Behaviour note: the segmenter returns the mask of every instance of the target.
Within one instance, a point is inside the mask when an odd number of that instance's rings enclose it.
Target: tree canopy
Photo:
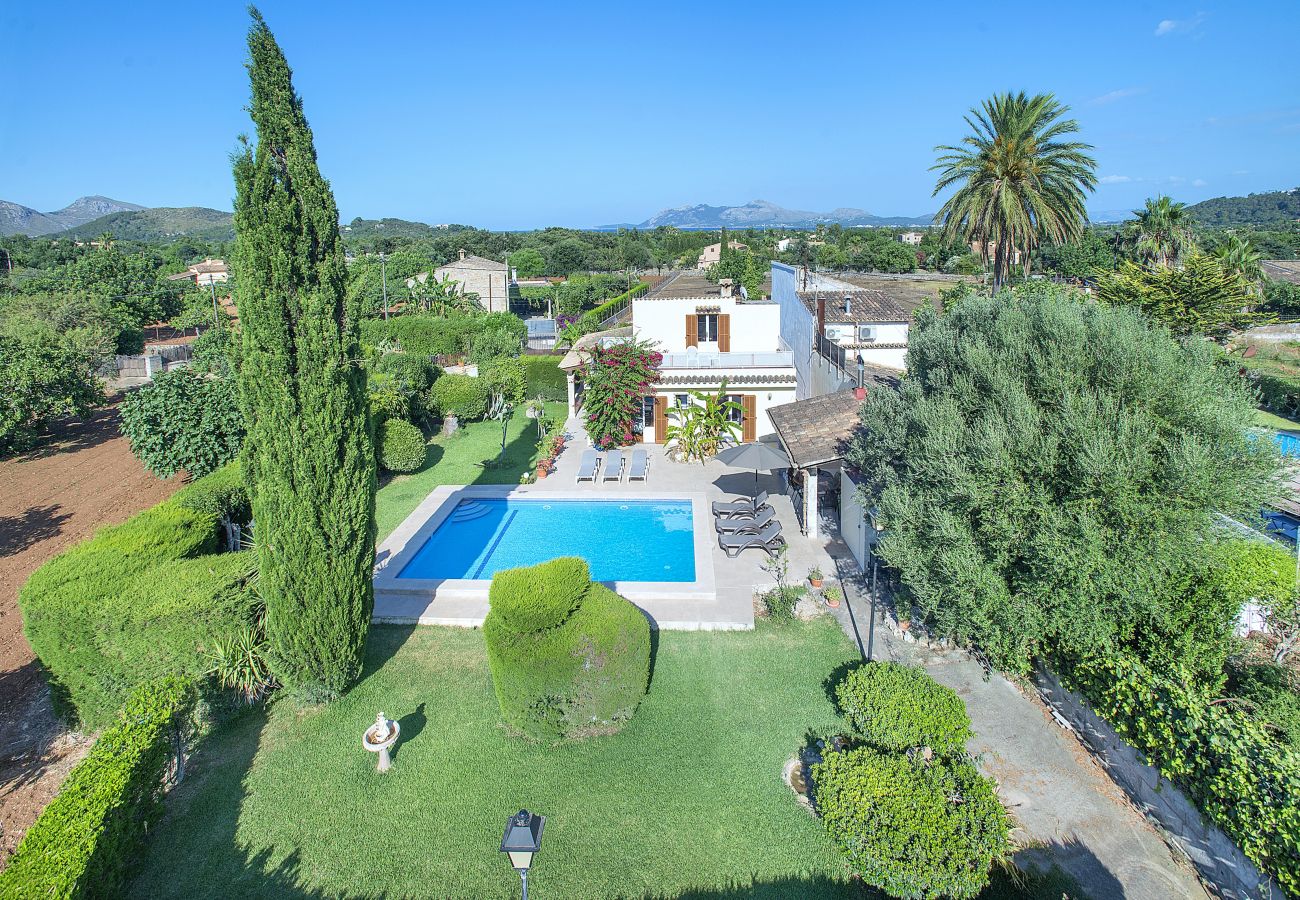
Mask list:
[[[1250,518],[1273,491],[1278,462],[1275,447],[1247,435],[1255,402],[1250,388],[1207,341],[1180,341],[1133,309],[1087,303],[1080,294],[1051,285],[1027,285],[990,298],[968,297],[941,316],[923,307],[911,332],[908,373],[897,389],[874,389],[862,409],[862,426],[848,457],[864,476],[864,502],[878,508],[885,531],[880,547],[883,558],[897,569],[909,601],[936,630],[982,647],[996,666],[1023,672],[1044,651],[1087,652],[1132,639],[1136,633],[1183,632],[1190,627],[1174,596],[1178,579],[1194,568],[1217,512]]]

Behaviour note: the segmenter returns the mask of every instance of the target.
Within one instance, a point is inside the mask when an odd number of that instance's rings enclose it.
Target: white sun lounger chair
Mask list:
[[[599,460],[597,453],[594,449],[587,449],[582,454],[578,471],[575,480],[576,483],[587,481],[595,482],[597,478],[597,471],[599,464]]]
[[[602,476],[601,481],[621,481],[625,464],[625,459],[621,450],[615,449],[608,452],[605,459],[604,471]]]
[[[635,480],[646,482],[648,473],[648,454],[645,449],[639,448],[632,451],[631,458],[626,478],[628,482]]]

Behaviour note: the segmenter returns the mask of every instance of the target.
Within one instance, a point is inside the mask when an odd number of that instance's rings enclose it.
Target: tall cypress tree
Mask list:
[[[334,197],[319,171],[312,136],[283,53],[255,8],[248,41],[256,147],[243,140],[243,150],[235,156],[235,292],[242,329],[241,396],[249,429],[242,456],[254,514],[260,585],[267,609],[267,635],[272,667],[282,683],[306,697],[328,700],[358,676],[373,602],[375,455],[364,373],[358,364],[357,309],[346,307],[345,270]]]

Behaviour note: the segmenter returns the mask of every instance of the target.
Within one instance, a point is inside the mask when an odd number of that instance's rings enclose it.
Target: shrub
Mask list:
[[[1062,672],[1069,686],[1085,693],[1097,712],[1166,777],[1181,785],[1205,816],[1218,825],[1260,869],[1273,876],[1290,896],[1300,894],[1300,753],[1277,743],[1264,725],[1229,704],[1215,703],[1210,688],[1176,662],[1165,662],[1157,674],[1130,653],[1112,652],[1066,663]]]
[[[645,692],[649,677],[650,625],[640,610],[606,587],[591,582],[586,562],[576,558],[562,558],[528,568],[498,572],[492,582],[489,613],[483,627],[494,685],[504,721],[533,739],[575,738],[616,732],[633,715]]]
[[[92,539],[61,554],[36,571],[18,594],[27,638],[48,671],[58,696],[69,703],[86,728],[94,729],[109,723],[130,688],[139,681],[178,671],[200,672],[204,646],[211,637],[234,625],[249,602],[238,589],[253,563],[245,554],[211,555],[217,548],[217,530],[214,515],[187,509],[174,499],[140,513],[123,524],[103,529]]]
[[[171,756],[174,724],[192,705],[193,694],[184,680],[165,678],[139,687],[128,699],[115,724],[101,735],[85,759],[72,769],[59,792],[28,831],[0,876],[0,897],[10,900],[39,897],[58,898],[111,897],[124,895],[135,863],[142,858],[146,836],[164,811],[160,799],[165,769]]]
[[[972,736],[971,723],[962,700],[954,691],[938,683],[923,669],[886,661],[867,662],[852,671],[836,688],[837,703],[856,736],[881,750],[898,752],[927,746],[937,753],[945,755],[963,753],[966,741]]]
[[[465,420],[479,420],[485,416],[488,408],[489,390],[487,383],[482,379],[467,375],[447,374],[438,379],[431,388],[429,394],[430,401],[442,416],[453,415]]]
[[[486,381],[490,391],[503,395],[507,401],[516,404],[524,402],[526,394],[526,371],[524,365],[516,357],[500,356],[490,360],[481,367],[479,377]]]
[[[584,367],[586,427],[592,443],[603,448],[631,444],[635,439],[635,422],[642,411],[642,400],[656,379],[662,356],[647,343],[629,340],[607,347],[593,347],[590,358]]]
[[[567,402],[567,379],[564,371],[559,368],[561,356],[524,356],[520,359],[526,373],[526,395],[531,398],[540,397],[545,400]]]
[[[524,340],[511,329],[493,327],[479,330],[473,337],[471,342],[470,357],[471,361],[480,365],[499,357],[513,357],[519,355]]]
[[[440,373],[437,367],[427,357],[407,352],[387,353],[380,356],[375,366],[376,371],[391,376],[408,390],[416,392],[424,392],[430,388]]]
[[[33,446],[48,423],[58,418],[73,415],[84,417],[96,406],[104,402],[103,383],[94,372],[99,358],[48,333],[20,339],[0,333],[0,454],[24,450]]]
[[[1300,695],[1297,691],[1297,679],[1287,667],[1273,663],[1241,665],[1231,669],[1228,686],[1228,694],[1247,702],[1244,708],[1249,717],[1264,725],[1275,739],[1300,752]]]
[[[425,437],[418,427],[401,419],[388,419],[382,425],[378,433],[379,456],[380,465],[389,472],[402,473],[416,472],[424,463],[427,449]]]
[[[1258,361],[1253,360],[1239,360],[1251,383],[1258,392],[1260,403],[1271,411],[1290,417],[1300,416],[1300,380],[1266,368],[1271,363]]]
[[[236,460],[197,480],[184,488],[173,497],[174,502],[184,508],[212,516],[216,520],[225,519],[235,523],[246,524],[251,520],[251,508],[239,461]]]
[[[1010,822],[997,797],[991,780],[981,777],[969,761],[963,758],[943,759],[930,763],[903,755],[883,754],[868,747],[828,754],[824,761],[813,766],[816,806],[825,828],[865,882],[896,897],[973,898],[987,885],[992,864],[1008,856]]]
[[[129,394],[120,406],[121,430],[130,442],[132,451],[153,474],[166,478],[183,469],[198,479],[236,458],[245,435],[244,417],[239,407],[235,382],[227,378],[206,376],[188,368],[181,368],[156,375],[152,382]]]

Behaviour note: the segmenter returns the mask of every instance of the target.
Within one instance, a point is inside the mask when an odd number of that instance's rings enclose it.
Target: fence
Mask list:
[[[147,347],[144,353],[133,355],[117,355],[100,369],[98,374],[105,377],[148,378],[173,366],[187,364],[192,360],[192,348],[188,343],[179,345],[159,345]]]
[[[846,350],[836,342],[830,339],[823,334],[817,334],[815,342],[817,353],[844,372],[848,372],[847,358]]]
[[[692,368],[701,369],[724,368],[777,368],[793,366],[793,353],[789,351],[749,352],[697,352],[688,350],[684,352],[671,352],[662,354],[661,368]]]

